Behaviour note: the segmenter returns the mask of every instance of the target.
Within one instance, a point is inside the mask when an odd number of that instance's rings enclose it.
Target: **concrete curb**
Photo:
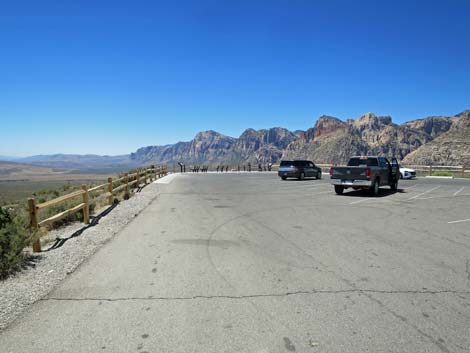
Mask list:
[[[454,179],[454,177],[452,176],[425,176],[425,178],[438,179]]]

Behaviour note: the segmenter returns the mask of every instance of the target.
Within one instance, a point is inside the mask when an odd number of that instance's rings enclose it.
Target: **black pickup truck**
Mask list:
[[[355,156],[350,159],[346,167],[332,167],[330,170],[330,176],[331,182],[334,186],[336,194],[342,194],[344,190],[351,187],[355,190],[364,189],[370,190],[371,195],[378,196],[380,186],[388,185],[393,191],[397,190],[399,177],[400,179],[399,165],[396,158],[392,158],[390,162],[386,157],[368,156]]]

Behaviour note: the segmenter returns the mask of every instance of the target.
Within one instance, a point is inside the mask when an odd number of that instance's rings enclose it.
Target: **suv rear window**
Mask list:
[[[378,166],[378,163],[377,158],[363,158],[355,157],[350,159],[347,165],[350,166]]]
[[[294,165],[296,166],[300,166],[304,167],[308,166],[308,161],[294,161]]]
[[[289,166],[294,165],[294,162],[292,161],[281,161],[280,166]]]

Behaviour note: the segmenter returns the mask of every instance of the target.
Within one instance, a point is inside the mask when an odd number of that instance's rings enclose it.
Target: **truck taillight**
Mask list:
[[[329,172],[330,178],[333,174],[333,170],[332,166],[329,170]]]
[[[369,178],[371,177],[371,171],[368,167],[365,172],[366,177]]]

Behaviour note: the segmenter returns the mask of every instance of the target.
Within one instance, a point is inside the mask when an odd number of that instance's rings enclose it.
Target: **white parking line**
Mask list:
[[[458,194],[462,191],[463,191],[465,187],[461,187],[460,189],[453,194],[453,196],[457,196],[457,194]]]
[[[447,223],[450,224],[465,222],[469,222],[470,220],[470,219],[463,219],[465,220],[461,220],[451,221]]]
[[[403,190],[408,190],[413,188],[419,185],[417,184],[415,184],[409,187],[403,188],[401,189]]]
[[[350,205],[354,204],[358,204],[359,203],[371,200],[375,200],[377,198],[365,198],[367,199],[362,199],[357,201],[351,202]]]
[[[322,192],[311,194],[310,196],[318,195],[323,194],[330,193],[334,193],[330,190]]]
[[[438,189],[439,187],[440,189],[440,186],[436,186],[438,187],[435,187],[424,192],[416,195],[406,200],[407,201],[418,198],[419,197],[423,195]]]

